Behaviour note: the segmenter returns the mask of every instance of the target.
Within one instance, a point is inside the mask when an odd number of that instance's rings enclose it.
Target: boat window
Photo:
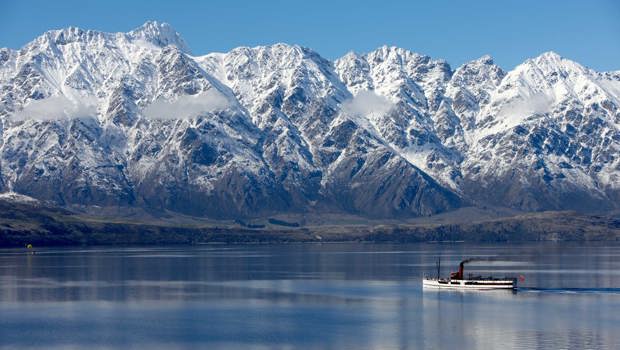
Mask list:
[[[451,284],[460,284],[460,282],[453,282],[455,281],[451,282]]]

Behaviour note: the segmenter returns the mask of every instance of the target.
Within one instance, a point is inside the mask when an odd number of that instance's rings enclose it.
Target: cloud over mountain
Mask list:
[[[203,114],[225,109],[230,105],[226,97],[212,89],[197,95],[182,95],[170,100],[161,98],[156,100],[143,109],[142,114],[148,118],[157,120],[174,119],[187,119],[194,118]]]

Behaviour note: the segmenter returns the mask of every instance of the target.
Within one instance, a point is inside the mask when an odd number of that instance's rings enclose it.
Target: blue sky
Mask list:
[[[384,44],[393,45],[446,60],[454,66],[486,54],[493,56],[498,64],[508,69],[528,58],[550,50],[599,70],[620,70],[620,1],[609,0],[587,1],[560,0],[556,1],[506,0],[373,1],[308,0],[304,1],[249,1],[227,0],[203,1],[120,1],[116,0],[98,1],[18,1],[0,0],[0,47],[18,48],[47,30],[70,26],[107,31],[128,31],[151,19],[170,23],[182,34],[195,55],[216,51],[225,51],[238,46],[252,46],[278,42],[295,43],[312,48],[328,59],[334,59],[349,51],[366,52]]]

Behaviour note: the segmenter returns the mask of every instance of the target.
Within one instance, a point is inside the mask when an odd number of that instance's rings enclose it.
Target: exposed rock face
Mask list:
[[[366,55],[348,54],[333,63],[304,47],[281,44],[193,56],[182,38],[167,24],[148,22],[130,33],[104,33],[71,28],[47,32],[20,50],[0,49],[0,191],[12,191],[65,205],[138,206],[220,218],[267,215],[279,212],[340,211],[375,217],[426,216],[468,203],[490,203],[530,210],[555,209],[609,209],[620,199],[620,72],[598,73],[548,52],[505,73],[488,55],[453,70],[446,62],[394,47],[382,47]]]

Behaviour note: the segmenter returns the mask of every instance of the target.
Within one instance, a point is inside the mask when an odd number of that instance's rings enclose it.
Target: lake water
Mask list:
[[[136,348],[141,349],[214,348],[441,349],[542,349],[563,348],[620,349],[620,245],[541,244],[516,245],[423,244],[401,245],[377,244],[303,244],[281,245],[132,247],[41,249],[30,255],[21,249],[0,249],[0,348]],[[435,273],[435,259],[440,256],[444,275],[456,267],[463,257],[477,257],[494,259],[467,265],[466,273],[526,276],[518,292],[500,291],[477,292],[422,290],[422,275]]]

